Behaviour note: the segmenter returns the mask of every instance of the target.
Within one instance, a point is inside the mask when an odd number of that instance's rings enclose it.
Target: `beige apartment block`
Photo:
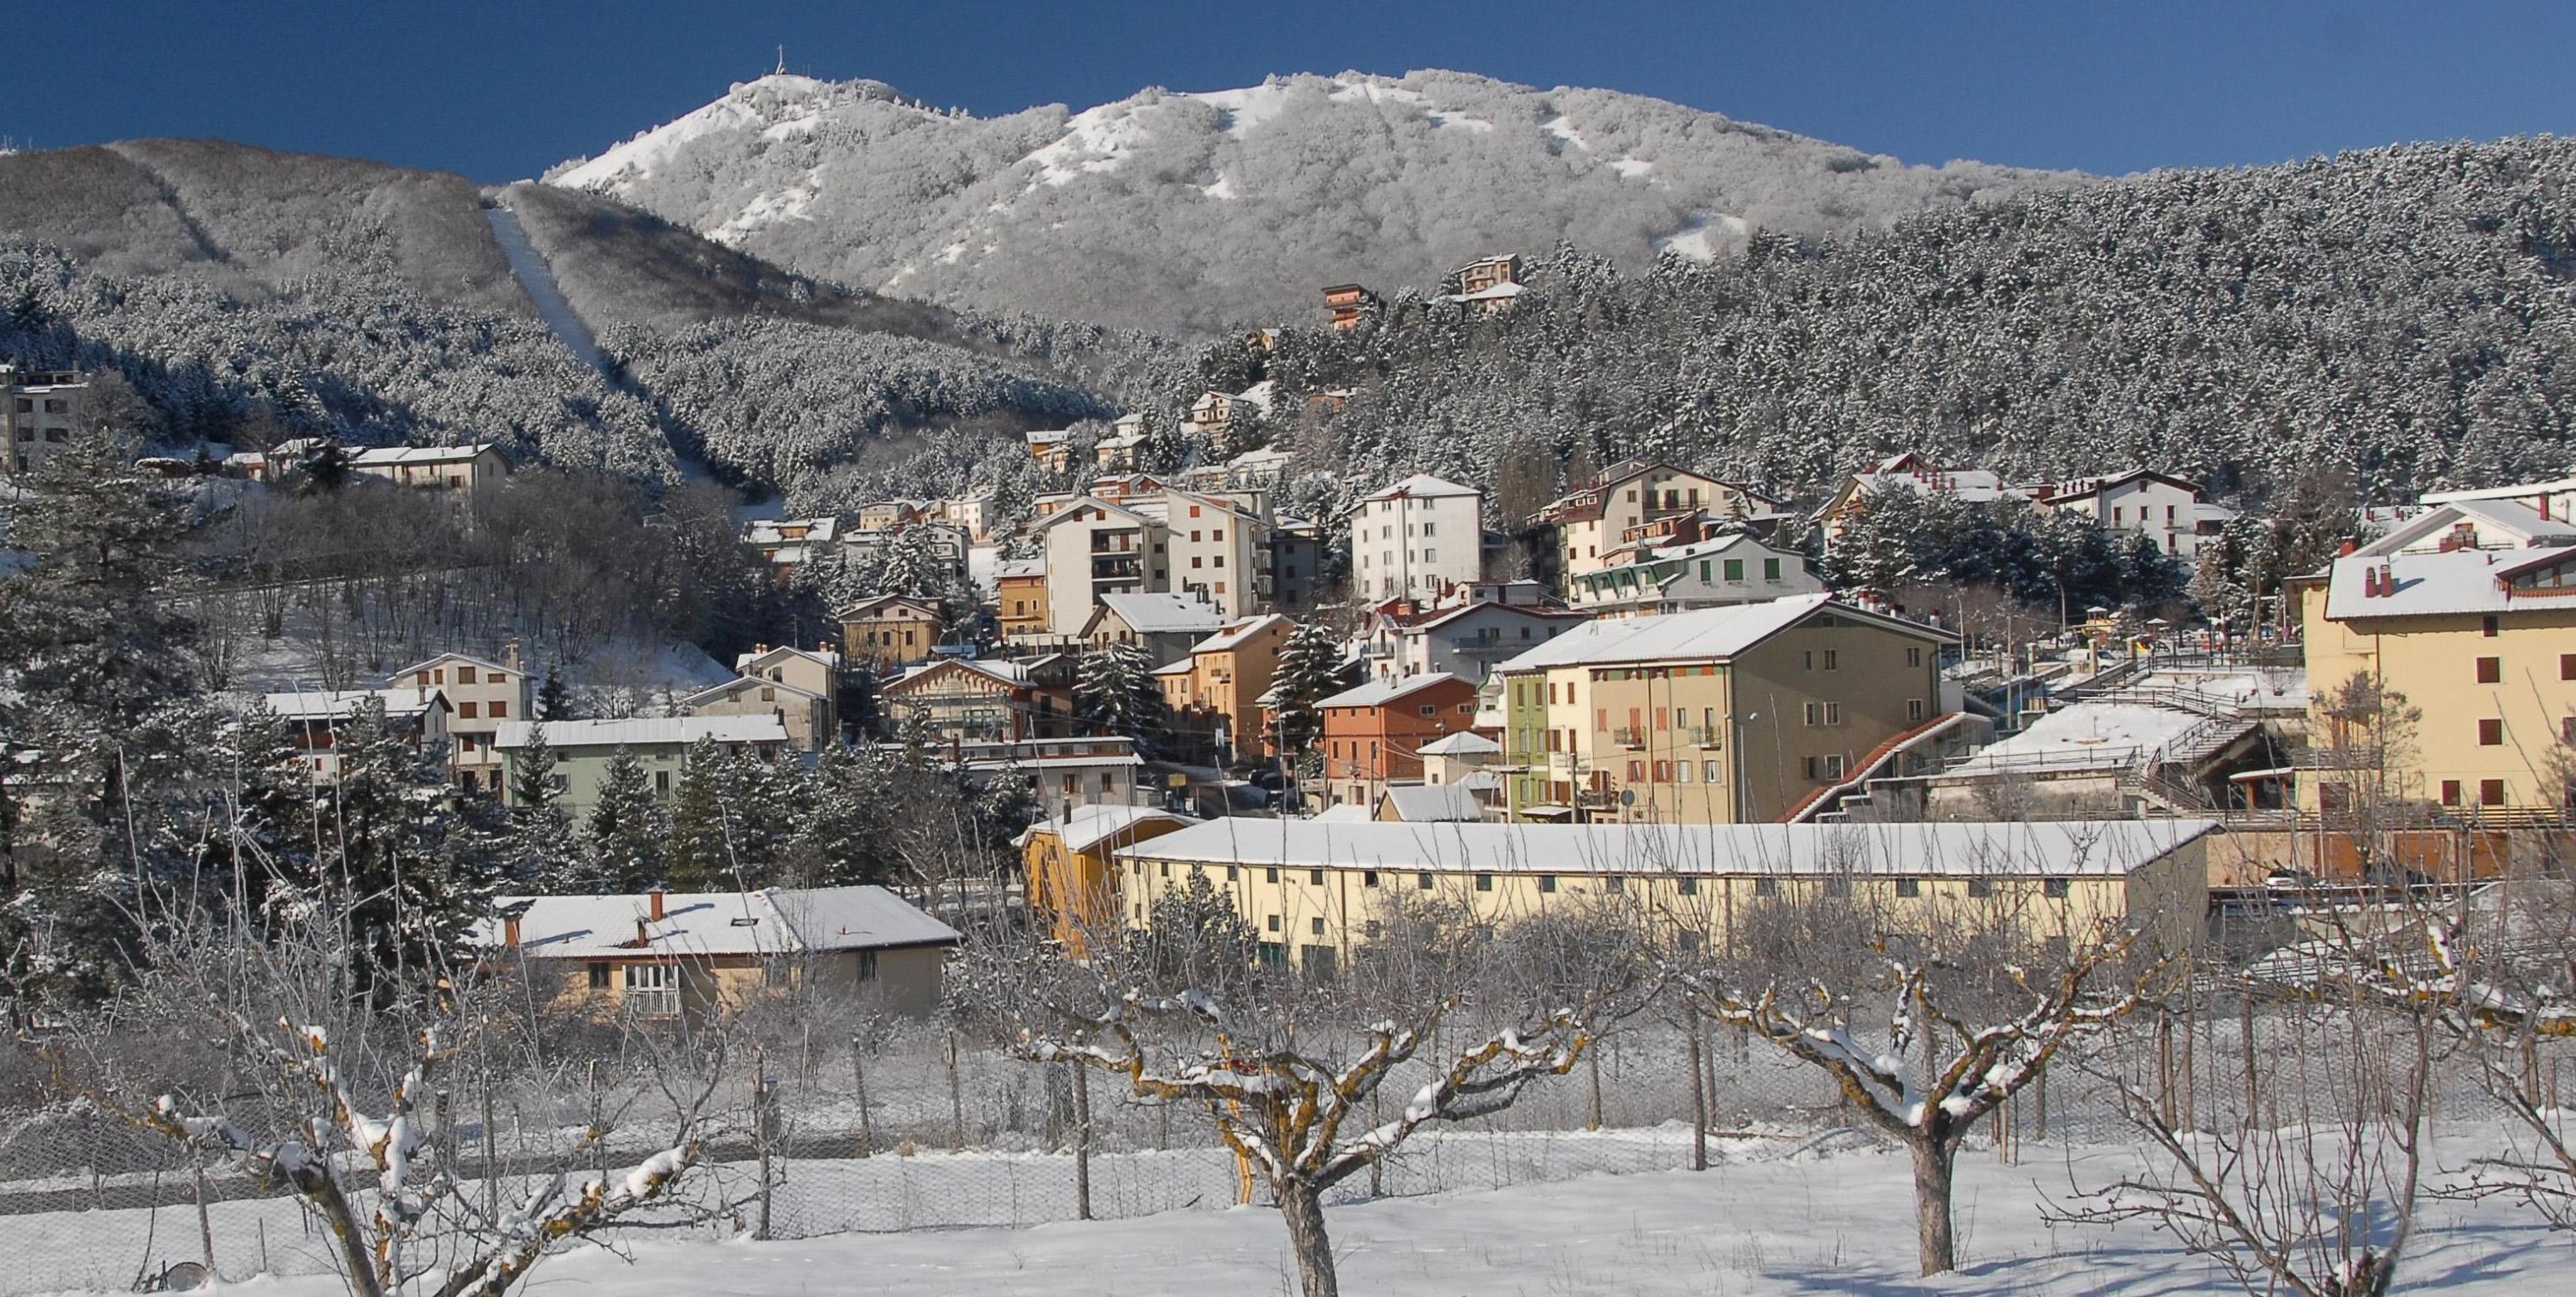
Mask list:
[[[386,680],[389,687],[442,692],[452,708],[446,727],[454,742],[449,755],[450,777],[460,788],[500,793],[506,761],[493,742],[502,724],[531,718],[533,693],[516,645],[510,646],[498,662],[456,653],[441,654],[395,673]]]

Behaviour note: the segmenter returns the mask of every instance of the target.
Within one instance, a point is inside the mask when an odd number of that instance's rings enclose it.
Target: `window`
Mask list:
[[[1632,759],[1627,762],[1627,779],[1633,783],[1645,781],[1646,773],[1645,762],[1641,759]]]
[[[2478,720],[2478,742],[2480,746],[2500,746],[2504,743],[2503,724],[2502,719],[2492,718]]]
[[[2495,684],[2501,682],[2501,672],[2500,657],[2480,657],[2475,660],[2475,679],[2478,684]]]
[[[1226,881],[1233,882],[1238,880],[1238,867],[1233,865],[1228,865],[1226,868]]]
[[[1480,892],[1492,892],[1494,884],[1493,874],[1488,873],[1478,873],[1475,878],[1475,889]]]
[[[1895,880],[1895,894],[1901,898],[1919,898],[1922,894],[1922,880],[1915,877],[1900,877]]]
[[[1781,560],[1777,558],[1765,558],[1764,563],[1764,580],[1775,583],[1781,579]]]
[[[475,719],[478,714],[478,704],[472,701],[462,701],[457,706],[457,714],[460,719]]]
[[[2066,899],[2070,893],[2070,880],[2063,878],[2049,878],[2042,881],[2042,893],[2044,897],[2052,899]]]
[[[1684,785],[1694,783],[1695,763],[1685,759],[1673,763],[1673,774],[1674,782]]]
[[[1702,764],[1703,782],[1713,785],[1719,783],[1722,777],[1720,770],[1720,762],[1716,760],[1705,760]]]
[[[506,719],[509,714],[509,703],[505,700],[496,700],[489,703],[488,716],[493,719]]]
[[[1684,877],[1677,880],[1677,891],[1679,895],[1688,896],[1698,895],[1699,881],[1696,877]]]
[[[1915,722],[1921,721],[1925,718],[1926,708],[1926,701],[1922,699],[1907,699],[1907,720]]]
[[[1375,940],[1382,936],[1383,926],[1382,922],[1378,920],[1368,920],[1365,926],[1365,934],[1368,939]]]
[[[1823,759],[1823,777],[1827,779],[1839,779],[1845,776],[1846,758],[1840,754],[1828,754]]]
[[[654,787],[657,795],[667,795],[671,789],[671,782],[670,771],[656,771],[654,777]]]
[[[2482,635],[2489,638],[2496,637],[2499,633],[2499,618],[2493,615],[2488,615],[2482,618]]]
[[[2480,782],[2479,801],[2481,806],[2490,807],[2500,807],[2507,804],[2506,787],[2505,781],[2501,779],[2487,779]]]
[[[1373,871],[1364,871],[1363,884],[1365,888],[1374,888],[1380,885],[1379,872]]]
[[[1754,878],[1753,891],[1756,896],[1777,896],[1779,889],[1779,881],[1776,876],[1765,875]]]
[[[1279,915],[1274,914],[1266,916],[1266,927],[1269,932],[1280,932],[1282,928],[1282,920]]]
[[[1840,702],[1826,702],[1824,706],[1824,723],[1829,726],[1837,726],[1842,724],[1842,710]]]
[[[1436,705],[1430,704],[1424,704],[1419,706],[1418,711],[1419,715],[1428,717],[1436,715]]]
[[[1325,921],[1320,915],[1310,919],[1310,935],[1323,935],[1325,930]]]
[[[2447,779],[2440,782],[2440,803],[2445,806],[2457,806],[2461,804],[2462,790],[2462,781],[2455,779]]]
[[[1922,650],[1920,646],[1909,646],[1906,651],[1907,667],[1920,667],[1922,663]]]
[[[1994,895],[1994,881],[1989,877],[1972,877],[1966,883],[1966,894],[1972,898],[1988,898]]]
[[[457,684],[462,685],[471,685],[477,683],[477,671],[474,667],[460,665],[457,669]]]
[[[1823,705],[1812,701],[1804,704],[1803,712],[1805,725],[1812,727],[1820,725],[1823,712]]]
[[[2576,680],[2576,653],[2561,654],[2559,665],[2561,681]]]
[[[1827,649],[1822,651],[1822,669],[1829,671],[1838,670],[1838,650]]]
[[[2576,716],[2561,717],[2561,738],[2562,742],[2572,746],[2576,746]]]
[[[592,962],[587,965],[587,986],[593,990],[606,990],[612,985],[611,966],[608,962]]]
[[[1417,890],[1432,890],[1434,886],[1434,874],[1427,872],[1417,873]]]
[[[1274,884],[1280,881],[1280,873],[1278,868],[1274,867],[1265,868],[1265,881]]]
[[[1727,559],[1723,561],[1724,579],[1731,583],[1741,583],[1745,577],[1745,565],[1743,559]]]
[[[494,671],[486,677],[487,683],[498,685],[508,683],[508,676],[502,672]]]
[[[626,964],[624,968],[624,1003],[631,1012],[648,1017],[678,1017],[680,1010],[680,970],[678,966],[666,964]]]
[[[1652,782],[1659,783],[1666,783],[1673,782],[1672,775],[1672,761],[1659,759],[1653,762],[1652,771]]]
[[[1608,894],[1622,894],[1624,890],[1624,877],[1616,875],[1609,875],[1602,878],[1601,883],[1603,891]]]
[[[1538,890],[1544,894],[1551,894],[1557,892],[1557,879],[1555,875],[1549,874],[1541,874],[1538,879]]]
[[[1325,882],[1325,871],[1321,869],[1311,869],[1310,874],[1310,886],[1323,886]]]

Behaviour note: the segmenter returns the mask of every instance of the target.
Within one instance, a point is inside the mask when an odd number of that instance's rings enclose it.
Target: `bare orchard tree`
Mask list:
[[[73,1037],[63,1055],[67,1073],[104,1111],[232,1161],[255,1180],[293,1193],[332,1241],[339,1271],[354,1297],[420,1292],[437,1297],[498,1297],[520,1283],[545,1255],[591,1240],[649,1207],[659,1220],[706,1220],[718,1210],[689,1197],[724,1061],[722,1047],[690,1058],[664,1057],[656,1074],[609,1094],[595,1090],[581,1124],[568,1135],[547,1133],[499,1158],[486,1129],[480,1162],[469,1174],[447,1110],[453,1086],[492,1083],[495,1045],[513,1050],[509,986],[459,962],[390,1005],[372,1002],[348,975],[355,961],[335,923],[289,921],[261,938],[185,921],[151,926],[150,966],[127,996]],[[184,1068],[156,1067],[138,1040],[214,1041],[221,1056]],[[648,1137],[642,1128],[647,1107],[664,1108]],[[622,1172],[609,1169],[618,1149],[636,1160]],[[517,1054],[499,1061],[502,1074],[529,1060]]]
[[[1957,1150],[1974,1127],[2039,1077],[2069,1040],[2101,1030],[2140,1007],[2166,966],[2139,949],[2136,930],[2106,919],[2066,924],[2051,939],[2024,927],[2040,915],[2008,899],[2036,881],[1995,877],[1976,889],[1985,903],[1925,910],[1899,928],[1899,910],[1860,893],[1874,882],[1854,877],[1828,885],[1851,896],[1820,895],[1781,900],[1743,916],[1736,931],[1737,948],[1717,959],[1672,967],[1671,984],[1698,1012],[1736,1025],[1833,1078],[1847,1103],[1909,1150],[1913,1163],[1921,1273],[1929,1276],[1956,1268],[1952,1191]],[[1883,1014],[1884,1028],[1863,1028],[1863,1014]]]
[[[1534,1081],[1571,1072],[1603,1033],[1635,1006],[1633,968],[1620,938],[1578,940],[1562,925],[1519,942],[1509,933],[1481,944],[1487,958],[1432,966],[1365,949],[1334,982],[1301,984],[1284,973],[1261,989],[1224,1000],[1200,988],[1158,989],[1149,976],[1124,974],[1109,961],[1080,971],[1023,962],[1016,993],[1002,1003],[1013,1050],[1034,1061],[1071,1063],[1120,1076],[1136,1098],[1198,1107],[1226,1145],[1265,1183],[1286,1224],[1306,1297],[1335,1297],[1339,1284],[1322,1205],[1329,1190],[1386,1157],[1426,1124],[1471,1120],[1507,1109]],[[1413,1086],[1398,1103],[1380,1106],[1376,1096],[1390,1081]]]

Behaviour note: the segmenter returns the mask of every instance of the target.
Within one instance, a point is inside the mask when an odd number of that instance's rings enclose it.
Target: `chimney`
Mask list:
[[[2340,545],[2337,552],[2337,557],[2349,556],[2357,551],[2358,543],[2352,540],[2345,540]]]
[[[502,662],[514,671],[520,670],[523,666],[521,642],[514,638],[505,645]]]
[[[505,946],[515,949],[521,945],[521,920],[519,916],[512,915],[505,918],[504,925]]]
[[[656,888],[648,893],[650,921],[658,923],[665,918],[665,895],[661,889]]]
[[[2379,594],[2378,568],[2372,566],[2364,566],[2363,598],[2376,598]]]

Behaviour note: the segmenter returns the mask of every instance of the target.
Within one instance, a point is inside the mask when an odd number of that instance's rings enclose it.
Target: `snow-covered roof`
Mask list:
[[[2474,546],[2495,549],[2576,543],[2576,523],[2550,517],[2530,505],[2515,499],[2471,498],[2448,502],[2410,519],[2355,551],[2366,556],[2392,554],[2440,540],[2464,524],[2474,534]]]
[[[2576,491],[2576,476],[2549,481],[2515,484],[2486,488],[2428,492],[2420,496],[2421,503],[2428,505],[2442,505],[2465,501],[2516,499]]]
[[[1416,473],[1361,498],[1363,502],[1369,502],[1408,498],[1479,497],[1483,494],[1474,488],[1447,481],[1430,475]]]
[[[1937,642],[1952,638],[1937,629],[1839,604],[1828,594],[1810,594],[1646,618],[1589,621],[1494,667],[1495,672],[1519,672],[1574,665],[1723,659],[1737,655],[1811,616],[1829,610],[1840,616],[1869,621]]]
[[[1381,706],[1445,682],[1463,682],[1462,678],[1448,672],[1432,672],[1391,679],[1376,679],[1320,700],[1314,705],[1320,708],[1339,707],[1370,707]]]
[[[426,714],[431,708],[448,706],[441,689],[432,689],[402,688],[280,692],[263,695],[266,704],[280,719],[296,723],[341,721],[352,718],[365,701],[371,698],[380,700],[389,719],[415,718]]]
[[[1373,821],[1374,816],[1370,806],[1358,803],[1341,803],[1323,809],[1310,818],[1308,823],[1329,824],[1365,824]]]
[[[1117,851],[1117,857],[1235,865],[1475,872],[1772,875],[1878,874],[1896,876],[2125,876],[2220,828],[2217,821],[2194,819],[1991,823],[1987,822],[1674,825],[1554,825],[1505,823],[1350,823],[1229,817],[1217,819]]]
[[[1482,809],[1469,788],[1459,785],[1400,784],[1387,787],[1382,796],[1393,812],[1392,820],[1410,823],[1454,822],[1472,822],[1482,819]]]
[[[1001,560],[994,568],[996,579],[1033,578],[1043,578],[1045,574],[1045,561],[1041,558]]]
[[[1459,731],[1422,746],[1418,751],[1421,755],[1454,756],[1495,755],[1502,751],[1501,745],[1493,740],[1472,731]]]
[[[764,650],[739,654],[735,664],[736,671],[747,676],[757,670],[793,658],[802,658],[832,669],[838,669],[841,663],[841,656],[836,650],[810,650],[780,645]]]
[[[497,449],[491,442],[451,446],[403,447],[380,447],[363,450],[352,457],[351,464],[358,468],[467,462]]]
[[[693,707],[726,695],[735,694],[752,687],[783,691],[788,695],[814,701],[822,701],[823,695],[796,685],[782,681],[774,681],[764,677],[744,676],[708,688],[680,699],[678,704],[684,707]],[[548,741],[552,742],[551,730]]]
[[[2501,613],[2515,606],[2499,577],[2514,568],[2576,556],[2576,545],[2499,551],[2472,549],[2435,553],[2410,553],[2380,556],[2358,554],[2337,559],[2332,566],[2325,615],[2330,620]],[[2371,583],[2364,573],[2384,565],[2390,575],[2389,592],[2375,595],[2365,593]]]
[[[1505,281],[1471,293],[1444,295],[1441,300],[1458,303],[1467,303],[1510,299],[1526,291],[1523,285],[1515,282]]]
[[[2161,756],[2171,745],[2204,721],[2191,711],[2143,703],[2085,701],[2048,714],[2020,732],[1983,748],[1950,771],[1962,775],[1994,774],[2009,771],[2058,771],[2126,768]]]
[[[1191,660],[1186,657],[1153,669],[1150,674],[1157,676],[1186,676],[1191,674],[1195,668]]]
[[[468,665],[495,672],[515,672],[520,670],[491,660],[455,652],[446,652],[401,669],[386,677],[390,681],[399,680],[415,673],[453,663]]]
[[[686,717],[556,721],[549,722],[507,721],[498,726],[493,744],[502,750],[526,746],[532,731],[542,723],[549,748],[686,745],[708,738],[719,743],[786,742],[788,735],[775,717],[735,716]]]
[[[752,519],[744,522],[740,535],[742,543],[755,546],[792,544],[807,545],[832,541],[838,533],[839,518],[831,516],[796,519]],[[804,534],[793,538],[785,533],[792,528],[804,528]]]
[[[1047,819],[1031,826],[1013,841],[1013,846],[1023,846],[1030,837],[1041,832],[1053,832],[1068,851],[1083,851],[1139,825],[1154,823],[1167,823],[1187,827],[1201,822],[1196,818],[1155,808],[1104,804],[1086,804],[1072,808],[1068,816]]]
[[[1268,629],[1273,623],[1288,624],[1288,619],[1278,614],[1263,614],[1239,620],[1192,646],[1192,654],[1227,651],[1238,648],[1250,639]]]
[[[1225,624],[1223,615],[1212,605],[1184,595],[1160,592],[1109,593],[1100,597],[1101,604],[1136,634],[1191,633],[1203,635],[1220,630]]]
[[[497,904],[503,911],[522,905],[519,950],[527,957],[549,959],[602,959],[648,955],[717,956],[777,956],[957,943],[959,933],[879,886],[767,890],[746,892],[663,894],[663,919],[653,921],[651,894],[502,898]],[[496,917],[476,924],[475,940],[497,947],[506,939],[506,925]]]

